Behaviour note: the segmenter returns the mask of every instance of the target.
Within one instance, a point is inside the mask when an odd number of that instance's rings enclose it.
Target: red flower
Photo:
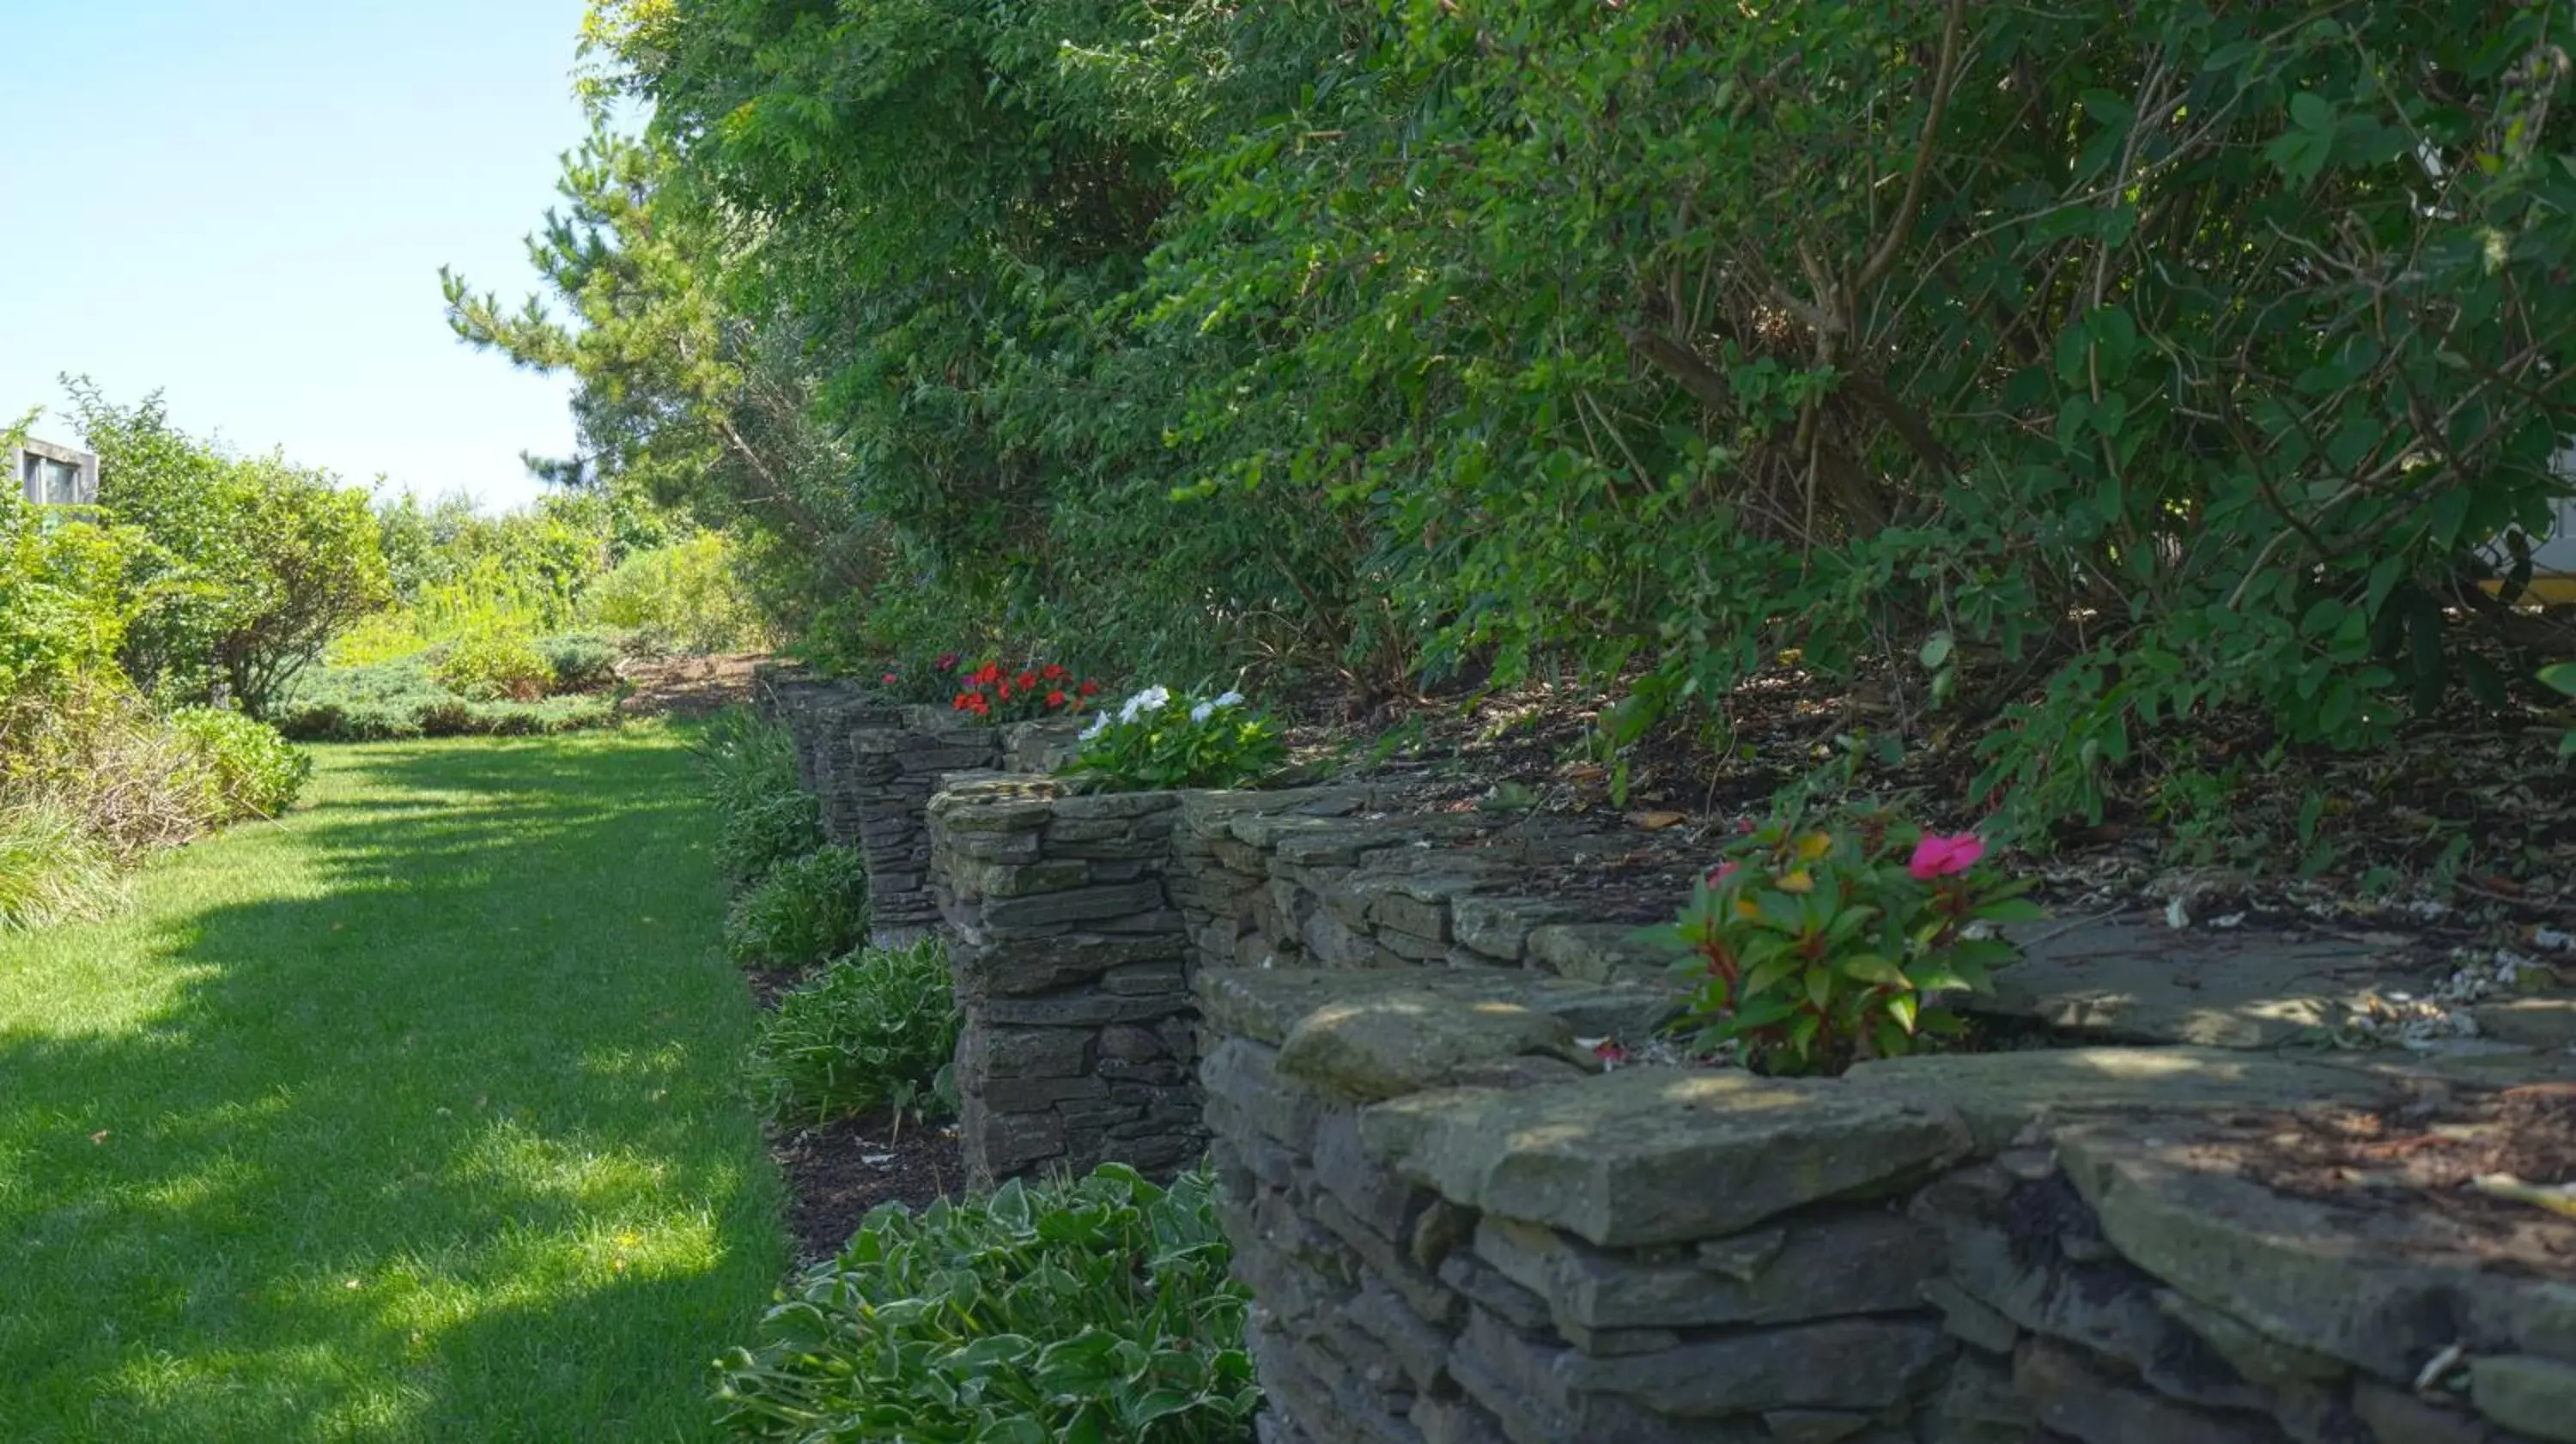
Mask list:
[[[1015,680],[1018,687],[1024,691],[1033,690],[1038,680],[1037,676],[1033,673],[1028,671],[1021,671]]]
[[[1722,885],[1729,877],[1741,870],[1741,863],[1733,861],[1724,861],[1708,870],[1705,876],[1705,882],[1710,886]]]
[[[1909,862],[1909,873],[1918,880],[1930,881],[1940,877],[1964,873],[1984,855],[1985,845],[1975,833],[1971,832],[1946,836],[1928,833],[1918,845]]]
[[[1096,695],[1101,690],[1100,685],[1097,681],[1083,681],[1077,689],[1079,695],[1086,698]]]
[[[1012,696],[1013,688],[1011,682],[1005,681],[999,684],[998,693],[1000,700],[1007,701]]]
[[[988,663],[972,675],[969,680],[979,685],[990,685],[1001,680],[1002,672],[998,663]]]
[[[1046,704],[1051,707],[1062,707],[1067,701],[1067,695],[1062,689],[1056,689],[1049,692],[1046,697]]]
[[[881,679],[883,683],[891,685],[897,683],[899,679],[897,673],[891,671],[884,674]]]
[[[968,692],[961,692],[954,697],[952,703],[953,710],[962,711],[972,711],[976,702],[980,700],[976,693]]]
[[[1057,664],[1048,664],[1043,669],[1042,675],[1047,680],[1052,681],[1061,679],[1069,675],[1067,669]]]

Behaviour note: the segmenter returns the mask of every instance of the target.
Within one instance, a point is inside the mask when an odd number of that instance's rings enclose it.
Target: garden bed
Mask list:
[[[918,1209],[942,1198],[958,1198],[965,1177],[955,1124],[906,1119],[900,1125],[887,1113],[811,1127],[772,1130],[770,1150],[784,1177],[788,1193],[786,1217],[800,1266],[838,1255],[869,1211],[892,1202]]]

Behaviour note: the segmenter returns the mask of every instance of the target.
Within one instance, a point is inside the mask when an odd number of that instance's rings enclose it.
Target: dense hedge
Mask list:
[[[1425,667],[1519,674],[1560,661],[1633,684],[1614,733],[1717,707],[1745,674],[1788,652],[1826,678],[1880,674],[1899,717],[1941,704],[1982,737],[1983,781],[2045,817],[2097,806],[2102,777],[2176,713],[2249,707],[2293,741],[2365,745],[2457,685],[2495,704],[2558,639],[2477,587],[2516,584],[2499,533],[2545,525],[2569,409],[2576,191],[2560,9],[2491,0],[2022,7],[1846,0],[1749,10],[1680,0],[1387,0],[1377,5],[918,0],[824,9],[785,0],[597,1],[605,79],[651,107],[646,140],[601,139],[566,176],[572,206],[542,247],[588,325],[574,334],[453,290],[467,335],[581,375],[585,430],[604,465],[715,493],[877,648],[929,630],[1051,641],[1070,661],[1181,670],[1263,660],[1385,682]]]

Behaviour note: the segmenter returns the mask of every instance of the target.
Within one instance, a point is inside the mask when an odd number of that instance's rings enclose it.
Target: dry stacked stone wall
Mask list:
[[[1198,1160],[1206,1148],[1195,1081],[1196,1027],[1189,987],[1189,939],[1165,889],[1178,796],[1170,794],[1072,796],[1050,779],[1002,777],[957,780],[930,804],[935,889],[948,927],[963,1023],[956,1068],[963,1150],[970,1175],[979,1184],[1033,1172],[1084,1172],[1113,1159],[1164,1178]]]
[[[2264,1182],[2269,1138],[2319,1109],[2392,1117],[2501,1080],[2419,1066],[2182,1047],[2091,1047],[1866,1063],[1841,1080],[1771,1080],[1731,1071],[1603,1066],[1597,1042],[1650,1037],[1677,1006],[1658,951],[1578,898],[1529,896],[1533,871],[1586,845],[1529,820],[1408,812],[1401,794],[1351,786],[1288,793],[1078,796],[1042,777],[954,776],[927,806],[930,889],[950,930],[967,1024],[958,1060],[970,1165],[982,1180],[1122,1160],[1159,1173],[1210,1157],[1237,1271],[1255,1293],[1250,1342],[1268,1395],[1265,1444],[2487,1444],[2576,1439],[2576,1245],[2557,1216],[2409,1207],[2387,1192],[2308,1193]]]
[[[790,727],[802,781],[819,799],[824,832],[831,841],[857,847],[865,858],[869,880],[872,941],[897,946],[925,935],[941,922],[938,901],[930,885],[929,802],[947,776],[1006,767],[1038,771],[1058,761],[1072,734],[1058,724],[1016,724],[999,728],[967,721],[944,708],[889,703],[854,683],[819,680],[787,668],[762,672],[757,690],[766,711]]]

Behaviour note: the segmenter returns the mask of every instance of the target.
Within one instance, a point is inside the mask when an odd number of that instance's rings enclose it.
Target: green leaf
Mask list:
[[[2538,674],[2538,680],[2544,685],[2571,696],[2576,696],[2576,662],[2557,664],[2543,668]]]
[[[1844,975],[1862,983],[1899,989],[1909,989],[1914,985],[1898,965],[1886,957],[1872,953],[1862,953],[1843,959],[1839,966]]]

